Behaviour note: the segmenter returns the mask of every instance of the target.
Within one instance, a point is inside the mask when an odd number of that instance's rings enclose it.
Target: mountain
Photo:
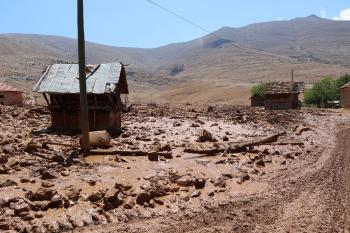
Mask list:
[[[312,82],[326,76],[338,76],[350,71],[350,21],[336,21],[323,19],[313,15],[305,18],[298,18],[286,21],[277,21],[254,24],[239,28],[224,27],[212,34],[188,42],[172,44],[152,49],[124,48],[102,45],[88,42],[86,45],[87,63],[96,63],[118,61],[129,64],[128,68],[131,86],[136,100],[166,101],[185,102],[189,101],[204,102],[229,102],[233,99],[241,99],[238,103],[246,103],[251,83],[272,80],[289,80],[292,68],[295,72],[295,79]],[[76,40],[68,38],[52,36],[13,34],[1,34],[0,39],[0,76],[11,82],[23,83],[23,77],[30,82],[24,82],[24,90],[27,83],[33,84],[49,64],[59,62],[72,62],[77,60],[77,53]]]

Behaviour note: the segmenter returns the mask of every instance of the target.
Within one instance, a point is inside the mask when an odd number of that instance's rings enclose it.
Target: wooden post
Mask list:
[[[294,81],[294,70],[292,68],[292,84]]]
[[[78,32],[78,43],[79,65],[79,73],[80,95],[80,125],[82,136],[82,151],[84,156],[90,155],[89,134],[88,108],[87,92],[86,87],[85,61],[85,48],[84,27],[83,0],[77,0],[77,12],[78,18],[77,16]]]

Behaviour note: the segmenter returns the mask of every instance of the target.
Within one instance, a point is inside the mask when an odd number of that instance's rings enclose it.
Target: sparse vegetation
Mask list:
[[[313,105],[319,107],[328,107],[328,102],[331,101],[339,100],[340,98],[340,88],[348,82],[350,81],[350,75],[346,74],[348,75],[343,76],[338,79],[334,79],[330,77],[325,78],[318,82],[309,90],[305,93],[304,101],[306,105],[311,106]]]
[[[264,85],[262,84],[258,84],[254,86],[251,89],[251,94],[252,96],[255,95],[263,96],[265,89]]]

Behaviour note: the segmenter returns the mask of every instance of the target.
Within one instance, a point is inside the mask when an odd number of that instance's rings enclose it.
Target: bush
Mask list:
[[[336,80],[332,78],[328,77],[329,78],[325,78],[318,82],[310,89],[306,92],[304,97],[304,101],[306,105],[311,106],[313,105],[319,107],[327,107],[327,102],[330,101],[339,100],[340,98],[340,88],[347,83],[350,82],[350,75],[345,75]]]
[[[265,88],[263,84],[259,84],[254,86],[251,88],[251,94],[252,96],[255,95],[263,96],[264,94]]]

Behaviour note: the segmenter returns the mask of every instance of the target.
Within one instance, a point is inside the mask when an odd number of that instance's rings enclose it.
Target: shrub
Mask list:
[[[329,78],[325,78],[318,82],[310,89],[306,92],[304,97],[304,101],[306,105],[315,105],[318,107],[326,107],[327,105],[327,101],[338,100],[339,100],[340,96],[339,92],[340,89],[337,84],[338,80],[334,80],[333,78],[327,77]]]
[[[251,94],[252,96],[255,95],[263,96],[264,94],[265,88],[263,84],[259,84],[254,86],[251,88]]]

